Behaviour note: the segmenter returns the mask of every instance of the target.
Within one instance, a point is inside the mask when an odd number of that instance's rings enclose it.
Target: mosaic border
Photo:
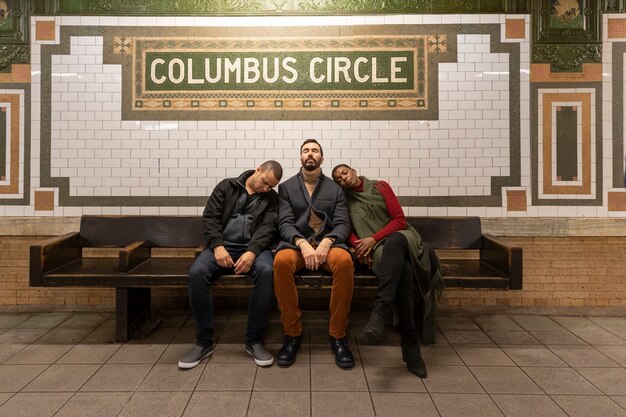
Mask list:
[[[481,196],[399,196],[400,203],[406,207],[502,207],[503,201],[502,188],[521,185],[521,181],[520,70],[520,43],[501,41],[501,24],[451,24],[449,25],[436,25],[442,33],[441,26],[448,26],[463,35],[490,35],[490,51],[496,53],[505,53],[509,55],[509,139],[510,143],[509,154],[510,163],[508,176],[491,177],[491,195]],[[201,206],[205,204],[207,197],[153,197],[147,196],[135,197],[73,196],[69,195],[70,177],[51,177],[51,55],[70,54],[70,36],[103,36],[104,28],[89,26],[66,26],[61,28],[60,45],[41,45],[41,166],[40,175],[41,187],[55,187],[59,189],[59,206],[89,207],[128,206],[178,207]],[[429,80],[434,103],[438,102],[438,83],[437,70]],[[370,115],[356,112],[355,120],[363,119]],[[453,53],[454,63],[457,52],[455,47]],[[125,29],[116,26],[116,30]],[[123,99],[123,106],[128,102]]]
[[[625,171],[624,160],[624,74],[624,54],[626,54],[626,42],[616,42],[611,44],[612,50],[612,94],[613,98],[612,103],[612,124],[613,130],[612,151],[613,159],[612,163],[613,167],[613,188],[625,188],[624,175]]]

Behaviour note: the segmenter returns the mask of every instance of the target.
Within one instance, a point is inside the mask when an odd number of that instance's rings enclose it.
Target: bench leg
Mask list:
[[[129,340],[136,331],[147,321],[151,318],[151,288],[116,288],[116,341],[121,342]]]

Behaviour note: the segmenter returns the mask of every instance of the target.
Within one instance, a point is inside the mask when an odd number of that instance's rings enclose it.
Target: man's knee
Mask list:
[[[330,255],[328,260],[333,270],[354,273],[354,264],[351,255],[346,251],[342,249],[337,248],[332,251]]]
[[[286,272],[291,270],[295,270],[295,266],[297,261],[291,252],[287,250],[281,250],[276,253],[273,264],[274,271],[279,273]]]

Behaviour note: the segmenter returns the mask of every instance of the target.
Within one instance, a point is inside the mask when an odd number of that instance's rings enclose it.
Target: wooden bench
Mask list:
[[[151,287],[186,287],[189,270],[194,260],[193,253],[197,256],[204,248],[204,238],[202,232],[202,218],[198,216],[82,216],[79,232],[70,233],[32,245],[30,249],[30,287],[100,287],[116,289],[116,340],[125,342],[145,323],[151,320]],[[493,236],[482,234],[479,217],[407,217],[408,221],[418,230],[429,247],[446,252],[442,262],[443,275],[447,287],[516,289],[522,289],[522,249]],[[326,274],[304,272],[296,277],[297,285],[306,292],[301,297],[328,296],[332,278]],[[214,286],[216,292],[247,289],[250,284],[249,276],[241,275],[227,275],[219,279]],[[368,272],[355,274],[355,297],[373,296],[377,285],[376,278]],[[162,248],[187,248],[190,256],[160,256],[157,252]],[[423,330],[424,343],[432,343],[434,339],[434,324],[431,319]],[[98,248],[107,251],[109,256],[98,256]]]

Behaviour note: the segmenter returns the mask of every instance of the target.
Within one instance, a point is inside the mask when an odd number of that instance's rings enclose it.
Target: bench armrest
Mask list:
[[[515,246],[503,239],[501,239],[489,234],[482,234],[482,247],[480,250],[480,259],[509,276],[510,280],[509,289],[522,289],[522,276],[523,268],[522,247]]]
[[[119,272],[128,272],[151,257],[151,248],[145,247],[146,241],[137,241],[123,248],[119,252]]]
[[[42,286],[42,278],[43,274],[54,269],[82,257],[82,249],[79,245],[79,232],[73,232],[30,245],[29,285],[35,287]]]

